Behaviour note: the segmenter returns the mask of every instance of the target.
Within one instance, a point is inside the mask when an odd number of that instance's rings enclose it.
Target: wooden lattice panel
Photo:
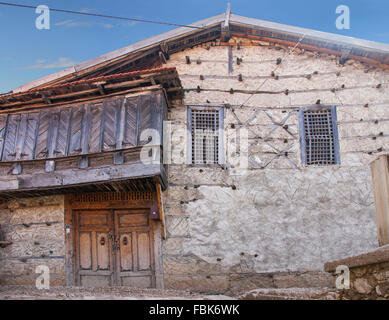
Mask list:
[[[96,193],[83,193],[75,194],[71,195],[72,202],[89,202],[87,203],[95,202],[118,201],[144,200],[153,200],[153,192],[98,192]]]
[[[274,110],[255,108],[252,110],[245,110],[246,117],[238,116],[234,109],[230,109],[229,111],[237,122],[237,128],[243,128],[247,129],[248,133],[251,137],[248,148],[248,161],[252,168],[268,168],[281,159],[285,160],[291,168],[297,168],[296,160],[290,155],[298,140],[297,132],[288,124],[288,120],[296,114],[295,110],[287,111],[285,115],[277,117],[273,115]],[[261,124],[264,120],[258,121],[258,119],[266,119],[269,125]],[[263,147],[270,151],[259,151]],[[256,119],[259,124],[255,124]]]

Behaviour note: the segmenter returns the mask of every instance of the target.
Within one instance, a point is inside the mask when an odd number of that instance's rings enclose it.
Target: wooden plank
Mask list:
[[[132,243],[132,239],[133,233],[130,233],[126,234],[122,234],[120,237],[120,262],[121,270],[124,271],[132,271],[133,269],[133,258]]]
[[[115,134],[116,149],[121,149],[123,145],[126,116],[126,109],[125,107],[126,99],[123,99],[119,107],[118,105],[118,109],[116,123],[116,136]]]
[[[66,286],[71,286],[75,284],[74,265],[74,227],[72,215],[72,210],[70,204],[70,197],[67,195],[65,195],[64,206],[64,213],[65,235],[65,270]],[[69,230],[69,232],[66,231]]]
[[[0,190],[4,191],[7,190],[14,190],[19,188],[19,181],[18,179],[14,177],[9,177],[11,178],[4,179],[0,179]]]
[[[0,160],[2,159],[3,155],[3,151],[6,137],[6,133],[7,129],[8,119],[9,115],[8,114],[6,115],[0,115]]]
[[[109,181],[117,181],[136,178],[158,176],[161,172],[161,164],[154,164],[146,165],[140,162],[135,162],[113,167],[89,168],[83,170],[81,175],[79,169],[72,169],[58,170],[53,173],[44,173],[30,174],[21,176],[18,190],[29,189],[69,186]],[[14,177],[10,178],[4,176],[3,181],[9,180],[10,181],[14,180]]]
[[[127,97],[125,100],[125,110],[126,114],[125,119],[125,124],[123,142],[124,146],[136,146],[137,144],[137,122],[138,108],[138,104],[139,96],[135,96],[137,97]]]
[[[331,106],[332,123],[333,133],[334,149],[335,163],[339,165],[341,164],[340,155],[340,149],[338,133],[337,114],[337,110],[336,106],[333,106],[332,108]]]
[[[99,148],[100,152],[103,152],[104,150],[104,132],[105,120],[105,116],[106,110],[107,100],[105,100],[102,105],[102,111],[101,118],[100,131],[99,144]]]
[[[159,216],[161,223],[161,232],[163,239],[166,239],[166,228],[165,219],[164,208],[162,200],[161,192],[161,186],[159,182],[157,182],[155,183],[156,187],[156,193],[158,208],[159,212]]]
[[[381,246],[389,244],[389,155],[382,155],[371,163],[372,179],[375,199],[376,211],[378,234],[379,245]]]
[[[21,114],[20,117],[19,126],[17,135],[16,139],[16,143],[15,154],[16,152],[15,160],[21,160],[23,153],[24,146],[27,132],[27,120],[28,114]]]
[[[162,231],[161,225],[161,221],[155,220],[152,223],[153,240],[154,246],[153,250],[155,277],[155,287],[158,289],[164,289],[163,273],[162,250],[162,244],[161,229]]]
[[[118,117],[119,109],[120,104],[121,106],[122,99],[111,100],[106,102],[104,106],[105,110],[104,117],[104,122],[103,145],[103,150],[106,151],[110,150],[114,150],[116,146],[116,126]]]
[[[6,132],[6,137],[4,143],[3,161],[14,161],[16,158],[16,146],[19,129],[19,125],[21,120],[21,115],[15,114],[13,114],[9,116],[8,124]]]
[[[82,119],[81,138],[81,154],[87,154],[89,151],[89,142],[90,134],[91,116],[91,112],[90,105],[84,107],[84,115]]]
[[[140,119],[141,103],[140,104],[142,96],[138,96],[137,102],[137,106],[136,123],[136,146],[139,146],[140,136]]]
[[[217,124],[219,132],[218,139],[218,162],[221,166],[225,166],[226,165],[225,160],[224,141],[224,123],[225,113],[224,108],[220,108],[219,113],[219,123]]]
[[[20,136],[20,143],[19,141],[21,147],[19,160],[23,159],[24,160],[28,160],[26,159],[32,160],[34,156],[35,143],[37,134],[37,129],[39,122],[39,114],[36,112],[25,115],[24,126],[22,135],[24,136]]]
[[[91,232],[82,232],[84,233],[80,233],[79,237],[80,255],[80,265],[81,269],[87,269],[87,270],[92,268],[92,246],[93,248],[92,240],[92,236]]]
[[[299,132],[300,145],[301,159],[302,164],[305,165],[307,164],[306,151],[306,138],[305,133],[304,114],[304,110],[299,110],[298,112]]]
[[[73,230],[74,247],[72,243],[71,245],[73,246],[74,254],[74,274],[73,272],[74,280],[74,284],[76,285],[80,285],[80,277],[79,273],[80,267],[80,256],[79,235],[79,215],[71,210],[72,208],[70,205],[70,195],[68,195],[70,213],[72,215],[71,219],[72,219],[74,231]]]
[[[186,139],[187,137],[186,148],[186,154],[187,152],[186,163],[187,165],[192,164],[192,109],[189,107],[187,107],[187,134]]]
[[[144,95],[140,97],[139,104],[140,113],[139,114],[139,130],[138,135],[139,135],[138,139],[139,143],[138,145],[144,145],[148,143],[149,141],[149,134],[145,134],[147,129],[150,129],[152,126],[152,97],[149,95]]]
[[[59,120],[60,114],[57,112],[51,112],[50,117],[49,123],[49,127],[47,139],[47,144],[48,156],[49,158],[53,158],[55,154],[55,152],[58,134]]]
[[[93,271],[97,271],[98,267],[97,254],[97,241],[96,237],[98,236],[96,234],[97,232],[95,228],[94,231],[91,232],[91,249],[92,265],[92,269]]]
[[[162,99],[162,95],[161,93],[157,94],[153,93],[152,95],[151,93],[151,107],[152,111],[151,116],[151,123],[150,127],[158,132],[159,137],[153,137],[155,141],[151,141],[153,145],[161,145],[162,143],[163,120],[163,110]]]
[[[71,112],[71,108],[65,108],[60,110],[59,115],[58,127],[54,153],[54,157],[57,157],[66,156],[69,131]]]
[[[150,232],[137,232],[137,239],[138,261],[138,270],[141,271],[151,270],[151,256],[150,252],[151,246],[150,236]]]
[[[72,113],[72,117],[69,146],[69,155],[80,154],[82,150],[81,141],[82,143],[82,126],[84,114],[85,113],[84,106],[77,106],[73,108]]]
[[[149,226],[149,214],[147,213],[141,213],[139,214],[118,214],[118,220],[119,225],[118,226],[119,228],[138,227],[145,226]]]
[[[108,270],[110,265],[109,260],[110,259],[109,254],[109,245],[108,234],[106,233],[98,233],[97,236],[97,266],[98,270]]]
[[[96,103],[98,104],[94,104],[90,105],[90,119],[89,142],[89,146],[88,153],[93,153],[101,151],[100,148],[101,131],[102,123],[102,112],[103,110],[102,103]]]

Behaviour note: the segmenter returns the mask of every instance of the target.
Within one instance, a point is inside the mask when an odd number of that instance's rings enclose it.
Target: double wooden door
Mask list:
[[[125,286],[144,288],[155,288],[155,274],[153,248],[153,233],[149,213],[145,210],[78,210],[73,212],[75,225],[75,266],[76,284],[81,286],[90,287]]]

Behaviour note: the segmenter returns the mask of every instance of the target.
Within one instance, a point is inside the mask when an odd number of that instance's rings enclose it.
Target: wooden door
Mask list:
[[[115,285],[113,252],[112,248],[113,242],[113,235],[112,230],[113,226],[112,213],[106,210],[94,210],[92,211],[83,211],[75,212],[76,230],[76,261],[75,265],[77,266],[76,284],[81,286],[90,287],[103,287]]]
[[[153,235],[148,210],[82,210],[74,212],[74,219],[76,226],[75,258],[76,274],[76,285],[91,287],[124,286],[143,288],[155,288],[155,275],[153,253]]]
[[[117,210],[114,212],[115,230],[115,238],[118,240],[115,246],[116,256],[116,268],[117,284],[119,285],[143,288],[151,288],[155,287],[155,279],[153,245],[153,240],[150,222],[150,217],[149,213],[143,210]]]

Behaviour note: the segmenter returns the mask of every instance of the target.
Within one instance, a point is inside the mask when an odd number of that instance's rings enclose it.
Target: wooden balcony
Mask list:
[[[167,97],[162,85],[156,88],[154,80],[150,87],[142,87],[140,91],[110,92],[108,96],[92,96],[82,102],[64,102],[59,105],[24,109],[15,97],[7,99],[7,107],[11,100],[19,105],[16,110],[7,108],[0,115],[0,198],[5,199],[24,196],[35,196],[61,193],[107,191],[155,191],[155,183],[159,183],[163,189],[168,185],[162,158],[163,122],[167,117]],[[125,77],[118,83],[110,84],[110,88],[125,88],[124,82],[128,82]],[[48,102],[53,101],[53,96]]]

